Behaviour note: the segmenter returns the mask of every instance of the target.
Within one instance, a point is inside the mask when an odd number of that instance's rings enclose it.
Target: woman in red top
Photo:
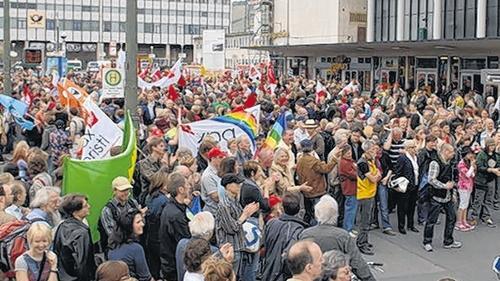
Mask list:
[[[346,145],[341,149],[342,157],[338,166],[342,192],[345,197],[345,201],[344,206],[345,209],[344,214],[343,227],[353,238],[355,235],[353,228],[357,211],[357,201],[356,197],[357,181],[357,167],[355,162],[352,157],[351,145]]]

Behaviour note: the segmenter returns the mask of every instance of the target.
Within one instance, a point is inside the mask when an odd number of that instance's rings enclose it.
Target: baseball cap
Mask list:
[[[236,174],[231,173],[223,176],[221,180],[221,185],[225,187],[229,184],[233,183],[237,183],[239,184],[243,182],[245,180]]]
[[[227,153],[226,153],[218,148],[219,147],[212,147],[214,148],[210,149],[207,155],[208,159],[210,160],[214,158],[222,158],[227,157]]]
[[[274,194],[269,196],[269,204],[271,208],[272,208],[278,204],[282,202],[282,199]]]
[[[134,188],[133,187],[130,183],[130,182],[127,178],[122,176],[117,176],[112,182],[112,188],[120,191],[124,191],[130,189]]]

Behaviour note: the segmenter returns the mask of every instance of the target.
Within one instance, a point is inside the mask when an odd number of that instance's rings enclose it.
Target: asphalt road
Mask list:
[[[454,239],[464,243],[461,249],[443,249],[443,243],[444,223],[436,226],[434,232],[433,246],[434,251],[429,253],[424,250],[422,245],[423,235],[423,226],[418,226],[420,233],[409,232],[405,235],[387,236],[377,229],[370,232],[370,242],[375,245],[375,256],[365,256],[366,260],[383,263],[383,272],[373,270],[377,280],[388,281],[437,281],[445,277],[450,277],[458,281],[493,281],[498,280],[495,273],[491,270],[493,259],[500,254],[500,212],[495,211],[493,215],[493,221],[499,225],[495,228],[490,228],[481,223],[474,231],[465,232],[454,231]],[[391,213],[391,224],[397,229],[397,218]],[[439,219],[444,222],[444,215]]]

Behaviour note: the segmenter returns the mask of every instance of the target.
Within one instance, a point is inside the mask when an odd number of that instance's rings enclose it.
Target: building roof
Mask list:
[[[383,42],[374,42],[368,43],[364,42],[352,43],[325,44],[280,46],[261,46],[245,47],[252,49],[270,51],[271,55],[282,56],[295,56],[299,57],[316,56],[333,56],[337,55],[356,56],[426,56],[453,55],[464,57],[464,56],[485,55],[500,55],[500,38],[490,38],[488,39],[443,40],[415,41]]]

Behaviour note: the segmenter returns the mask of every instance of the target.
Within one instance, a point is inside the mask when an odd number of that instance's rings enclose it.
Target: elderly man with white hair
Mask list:
[[[303,231],[299,237],[302,240],[311,240],[318,244],[323,252],[331,251],[334,250],[339,251],[349,256],[349,262],[353,271],[360,280],[367,281],[375,280],[366,262],[363,258],[356,244],[356,241],[350,236],[346,230],[337,227],[338,205],[336,201],[329,195],[324,195],[315,206],[315,217],[319,224]]]
[[[30,208],[33,210],[26,216],[26,219],[35,223],[43,223],[52,228],[56,226],[61,220],[61,216],[58,211],[59,205],[61,200],[60,195],[61,190],[57,187],[43,187],[37,191],[33,199],[30,204]]]
[[[215,221],[214,217],[210,212],[204,211],[204,212],[197,213],[189,223],[189,229],[191,234],[191,238],[185,238],[180,240],[177,246],[175,256],[176,260],[177,274],[178,280],[183,280],[186,269],[183,261],[185,250],[189,241],[196,238],[200,239],[204,239],[210,241],[213,235],[215,227]],[[211,246],[212,253],[215,253],[219,250],[215,247]]]

